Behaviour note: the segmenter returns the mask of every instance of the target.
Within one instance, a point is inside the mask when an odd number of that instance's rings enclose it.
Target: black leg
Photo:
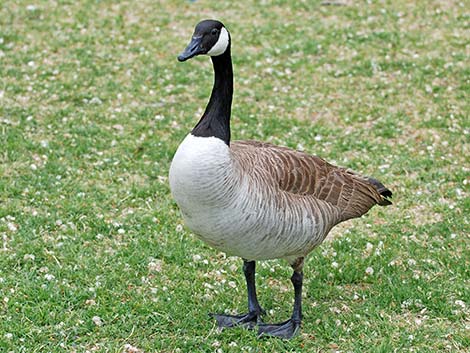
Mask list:
[[[292,283],[293,283],[295,295],[294,300],[294,306],[293,310],[292,319],[293,320],[300,326],[300,325],[302,318],[302,296],[303,276],[303,272],[295,272],[295,270],[291,278]]]
[[[238,326],[243,326],[252,329],[257,324],[261,322],[261,315],[265,313],[259,304],[256,293],[255,276],[255,261],[244,261],[243,269],[247,285],[248,303],[248,308],[249,312],[247,314],[235,315],[215,314],[211,314],[217,321],[219,328],[228,328]]]
[[[266,314],[259,304],[257,297],[256,290],[255,277],[255,273],[256,261],[244,261],[243,269],[247,285],[248,301],[248,308],[249,312],[255,313],[259,316],[261,314]]]
[[[259,336],[271,336],[289,339],[295,336],[299,331],[302,318],[302,310],[301,306],[302,298],[303,272],[302,273],[303,262],[303,258],[294,268],[294,272],[291,279],[294,289],[294,304],[292,316],[289,320],[276,324],[260,324],[259,331]]]

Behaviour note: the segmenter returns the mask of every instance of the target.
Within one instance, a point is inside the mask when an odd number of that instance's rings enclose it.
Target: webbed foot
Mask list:
[[[263,337],[277,337],[285,339],[290,339],[297,335],[300,329],[300,322],[290,319],[284,322],[276,324],[266,324],[260,323],[258,333],[260,338]]]
[[[208,314],[212,317],[216,319],[219,328],[246,327],[244,328],[252,329],[258,324],[262,323],[261,314],[256,312],[250,312],[250,313],[238,315],[214,314]]]

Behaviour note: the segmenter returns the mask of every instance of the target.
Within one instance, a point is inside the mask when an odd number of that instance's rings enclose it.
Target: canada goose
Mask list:
[[[299,331],[301,320],[301,298],[304,257],[323,241],[332,227],[341,222],[364,215],[373,205],[390,205],[391,192],[375,179],[362,176],[347,169],[334,166],[318,157],[290,149],[256,141],[230,141],[230,122],[233,87],[233,77],[230,46],[230,34],[221,22],[214,20],[204,20],[197,25],[189,45],[177,58],[181,62],[205,53],[211,57],[215,74],[215,80],[209,102],[200,120],[179,146],[171,164],[169,178],[172,195],[181,210],[186,226],[201,239],[215,248],[243,259],[248,296],[248,313],[241,315],[212,314],[220,328],[239,326],[250,327],[259,326],[259,334],[284,338],[291,338]],[[264,312],[257,299],[255,284],[255,260],[286,259],[294,270],[291,280],[294,288],[294,305],[291,319],[278,324],[264,324],[260,318]]]

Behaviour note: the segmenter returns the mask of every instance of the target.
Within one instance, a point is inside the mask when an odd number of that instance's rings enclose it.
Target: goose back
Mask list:
[[[243,170],[277,186],[279,190],[304,198],[310,202],[314,200],[323,201],[332,206],[340,217],[334,220],[332,226],[342,221],[361,216],[376,204],[385,205],[389,203],[380,192],[380,185],[385,191],[389,191],[384,186],[374,179],[362,176],[348,169],[335,166],[327,162],[322,158],[291,149],[257,141],[247,140],[249,141],[234,141],[231,146],[232,152]],[[326,212],[322,209],[315,212],[317,213]],[[331,208],[324,208],[331,213]]]

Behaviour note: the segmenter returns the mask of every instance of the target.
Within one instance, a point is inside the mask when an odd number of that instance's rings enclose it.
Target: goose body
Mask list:
[[[301,317],[301,296],[303,259],[323,241],[332,227],[339,223],[362,215],[375,205],[388,205],[391,192],[375,179],[359,175],[347,169],[334,166],[318,157],[283,147],[256,141],[230,141],[230,118],[233,87],[233,78],[230,51],[230,37],[225,27],[219,21],[207,20],[198,24],[191,42],[178,59],[182,61],[200,54],[210,54],[214,65],[215,81],[210,100],[200,121],[179,146],[172,161],[169,177],[172,194],[182,213],[186,226],[195,234],[212,247],[244,259],[244,269],[248,291],[249,313],[245,315],[214,315],[221,328],[242,325],[251,327],[258,322],[260,334],[290,338],[299,330]],[[293,315],[287,322],[270,325],[261,323],[262,309],[257,300],[254,284],[255,260],[286,259],[294,270],[292,280],[295,292],[295,301]]]
[[[232,143],[230,147],[215,138],[207,138],[188,135],[178,149],[173,161],[170,172],[170,179],[173,195],[182,212],[186,226],[208,244],[222,251],[250,260],[261,260],[281,258],[289,259],[307,255],[313,248],[321,242],[334,221],[339,218],[339,212],[328,204],[309,196],[297,196],[287,191],[281,190],[276,180],[265,173],[266,164],[271,162],[265,154],[256,154],[256,145],[244,141]],[[248,173],[247,168],[253,172]]]

